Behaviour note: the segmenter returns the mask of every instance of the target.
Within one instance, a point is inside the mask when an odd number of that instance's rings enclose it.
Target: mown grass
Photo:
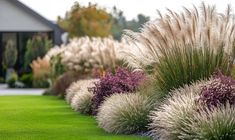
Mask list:
[[[94,118],[90,116],[85,116],[77,113],[71,110],[69,106],[64,101],[59,99],[55,97],[45,96],[0,96],[0,139],[3,140],[76,140],[139,140],[146,140],[149,138],[139,136],[129,135],[121,135],[109,134],[98,128],[96,122]]]

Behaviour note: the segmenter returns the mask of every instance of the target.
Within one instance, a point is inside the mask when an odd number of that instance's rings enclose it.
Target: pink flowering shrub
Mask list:
[[[145,78],[145,77],[144,73],[139,71],[133,72],[126,70],[127,69],[118,68],[115,74],[109,72],[104,76],[100,78],[100,82],[97,83],[96,82],[95,87],[89,89],[93,92],[94,95],[92,99],[93,105],[93,114],[97,114],[97,110],[100,105],[105,99],[105,98],[110,96],[115,93],[122,93],[135,92],[140,84]]]
[[[217,107],[221,105],[226,105],[226,103],[229,103],[231,105],[235,105],[235,80],[234,80],[230,77],[224,75],[220,73],[214,76],[215,79],[210,83],[210,84],[203,87],[201,93],[200,97],[198,101],[204,105],[205,105],[210,108],[213,107]]]

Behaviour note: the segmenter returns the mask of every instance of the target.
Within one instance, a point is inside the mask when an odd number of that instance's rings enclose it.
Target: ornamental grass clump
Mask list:
[[[73,109],[78,112],[82,114],[89,115],[93,114],[92,113],[92,101],[93,93],[89,91],[85,91],[74,95],[73,99],[72,97],[71,105],[72,109]]]
[[[235,107],[234,100],[234,91],[235,87],[234,84],[234,80],[229,77],[225,76],[220,73],[212,78],[208,81],[201,82],[197,83],[193,83],[192,85],[177,89],[171,92],[169,97],[163,103],[160,107],[158,105],[155,111],[152,111],[150,117],[152,121],[150,124],[151,131],[152,136],[157,139],[177,140],[184,140],[195,139],[202,140],[206,139],[227,140],[234,139],[235,131],[235,121],[234,116],[235,112],[234,107]]]
[[[234,140],[235,138],[235,117],[234,119],[235,113],[235,106],[233,105],[227,104],[219,107],[212,108],[204,107],[203,108],[199,110],[199,113],[195,113],[193,117],[188,118],[187,128],[186,126],[184,129],[185,133],[182,133],[181,139],[190,140],[188,139],[207,140]]]
[[[118,68],[115,74],[108,72],[105,76],[100,78],[100,81],[96,83],[94,87],[90,89],[94,94],[94,97],[92,98],[93,104],[94,114],[98,113],[97,112],[97,110],[100,105],[104,100],[106,98],[112,95],[113,94],[117,94],[124,93],[133,92],[137,91],[139,85],[144,81],[145,77],[144,73],[140,71],[134,71],[134,72],[126,70],[127,69]]]
[[[96,118],[99,126],[109,133],[124,134],[131,134],[139,132],[143,132],[147,130],[147,125],[149,122],[149,117],[148,119],[149,111],[153,109],[153,105],[152,103],[147,96],[136,93],[132,93],[128,94],[115,94],[108,98],[103,102],[98,110],[98,113]]]
[[[81,113],[82,114],[86,114],[91,115],[92,111],[92,97],[95,95],[90,91],[88,90],[89,88],[94,86],[95,82],[98,82],[98,79],[90,79],[88,80],[80,80],[72,84],[68,90],[67,91],[66,99],[69,101],[70,99],[71,101],[71,105],[72,109]]]
[[[99,81],[97,80],[99,79],[89,79],[85,80],[79,80],[75,82],[72,83],[66,91],[66,96],[65,98],[66,102],[70,104],[72,100],[72,99],[76,94],[81,93],[82,95],[82,91],[87,91],[88,89],[88,87],[90,87],[94,86],[94,83]]]
[[[199,103],[204,105],[210,108],[217,107],[221,105],[226,105],[226,103],[229,103],[231,105],[235,105],[235,80],[234,80],[230,77],[225,76],[220,73],[219,74],[215,76],[215,78],[212,83],[203,87],[201,92],[200,97],[198,100]]]
[[[214,6],[208,6],[203,3],[200,9],[195,7],[191,9],[185,7],[183,12],[178,13],[170,10],[163,16],[159,11],[159,18],[154,21],[146,23],[140,32],[126,31],[124,38],[131,46],[124,49],[123,51],[124,58],[130,67],[139,68],[153,74],[156,80],[157,88],[167,94],[172,90],[201,79],[208,79],[215,71],[219,69],[226,74],[230,74],[231,68],[234,61],[235,52],[234,48],[235,32],[235,20],[231,11],[231,7],[229,5],[225,13],[218,13]]]
[[[188,86],[187,85],[182,88],[178,89],[175,90],[170,93],[168,98],[164,101],[162,105],[158,106],[156,106],[155,111],[152,111],[150,116],[151,122],[149,126],[151,130],[151,133],[152,137],[158,139],[158,138],[162,139],[171,140],[180,139],[181,134],[184,133],[184,129],[187,127],[188,123],[188,118],[192,117],[195,113],[196,108],[196,104],[195,99],[197,99],[198,98],[201,91],[203,85],[204,85],[209,81],[200,81]]]

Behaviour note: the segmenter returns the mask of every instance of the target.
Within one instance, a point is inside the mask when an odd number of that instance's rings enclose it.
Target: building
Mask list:
[[[53,43],[58,45],[61,44],[61,35],[63,31],[55,24],[37,13],[33,10],[17,0],[0,0],[0,61],[0,65],[2,68],[2,54],[7,40],[11,39],[15,44],[18,50],[18,55],[17,66],[15,67],[20,67],[20,62],[23,61],[24,54],[26,47],[27,40],[37,33],[46,33],[53,42]],[[2,69],[1,67],[0,70],[0,77],[2,74]]]

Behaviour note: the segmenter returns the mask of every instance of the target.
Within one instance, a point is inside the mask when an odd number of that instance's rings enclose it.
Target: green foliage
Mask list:
[[[6,46],[5,45],[5,50],[3,56],[3,65],[7,68],[13,68],[17,60],[17,49],[15,45],[12,40],[8,40]]]
[[[36,88],[48,88],[50,85],[49,81],[46,79],[33,79],[33,87]]]
[[[19,79],[20,82],[24,83],[24,87],[27,88],[32,88],[33,86],[33,74],[29,73],[31,74],[25,74],[21,77]]]
[[[50,59],[51,72],[50,77],[52,81],[52,83],[54,82],[56,78],[63,74],[65,72],[65,68],[63,64],[61,63],[61,59],[62,59],[60,55],[57,55],[53,57]]]
[[[235,65],[234,64],[230,67],[232,67],[231,72],[231,76],[234,80],[235,78]]]
[[[2,77],[0,77],[0,83],[5,83],[5,79]]]
[[[24,63],[24,67],[27,68],[29,67],[31,62],[39,57],[41,58],[46,54],[49,49],[53,47],[52,41],[48,39],[48,37],[44,35],[35,35],[31,40],[30,38],[27,42],[26,51],[24,58],[25,62]]]
[[[142,14],[138,14],[137,17],[137,19],[127,20],[126,19],[122,11],[119,10],[115,7],[113,7],[112,16],[113,14],[113,22],[111,30],[112,34],[114,38],[120,40],[123,32],[123,30],[128,29],[132,30],[133,31],[139,31],[139,30],[143,25],[144,24],[151,19],[149,17]]]
[[[160,90],[166,93],[175,88],[178,88],[186,84],[190,84],[191,82],[202,79],[206,79],[210,77],[216,70],[220,70],[225,74],[229,74],[229,68],[230,56],[225,53],[222,45],[219,50],[215,50],[209,47],[206,47],[196,48],[192,46],[186,46],[188,47],[179,48],[175,48],[173,47],[170,51],[166,51],[164,55],[160,57],[158,62],[155,64],[154,71],[154,75],[156,80],[156,84]]]
[[[110,35],[110,31],[112,23],[112,16],[103,9],[98,8],[97,5],[89,4],[89,6],[88,7],[82,6],[77,2],[76,2],[71,9],[71,10],[66,13],[65,18],[58,17],[58,23],[63,29],[69,33],[70,37],[80,36],[99,37],[105,37],[109,35]]]
[[[13,88],[15,87],[15,84],[18,79],[18,76],[16,72],[15,72],[11,73],[11,74],[9,78],[6,82],[7,82],[8,87]]]

